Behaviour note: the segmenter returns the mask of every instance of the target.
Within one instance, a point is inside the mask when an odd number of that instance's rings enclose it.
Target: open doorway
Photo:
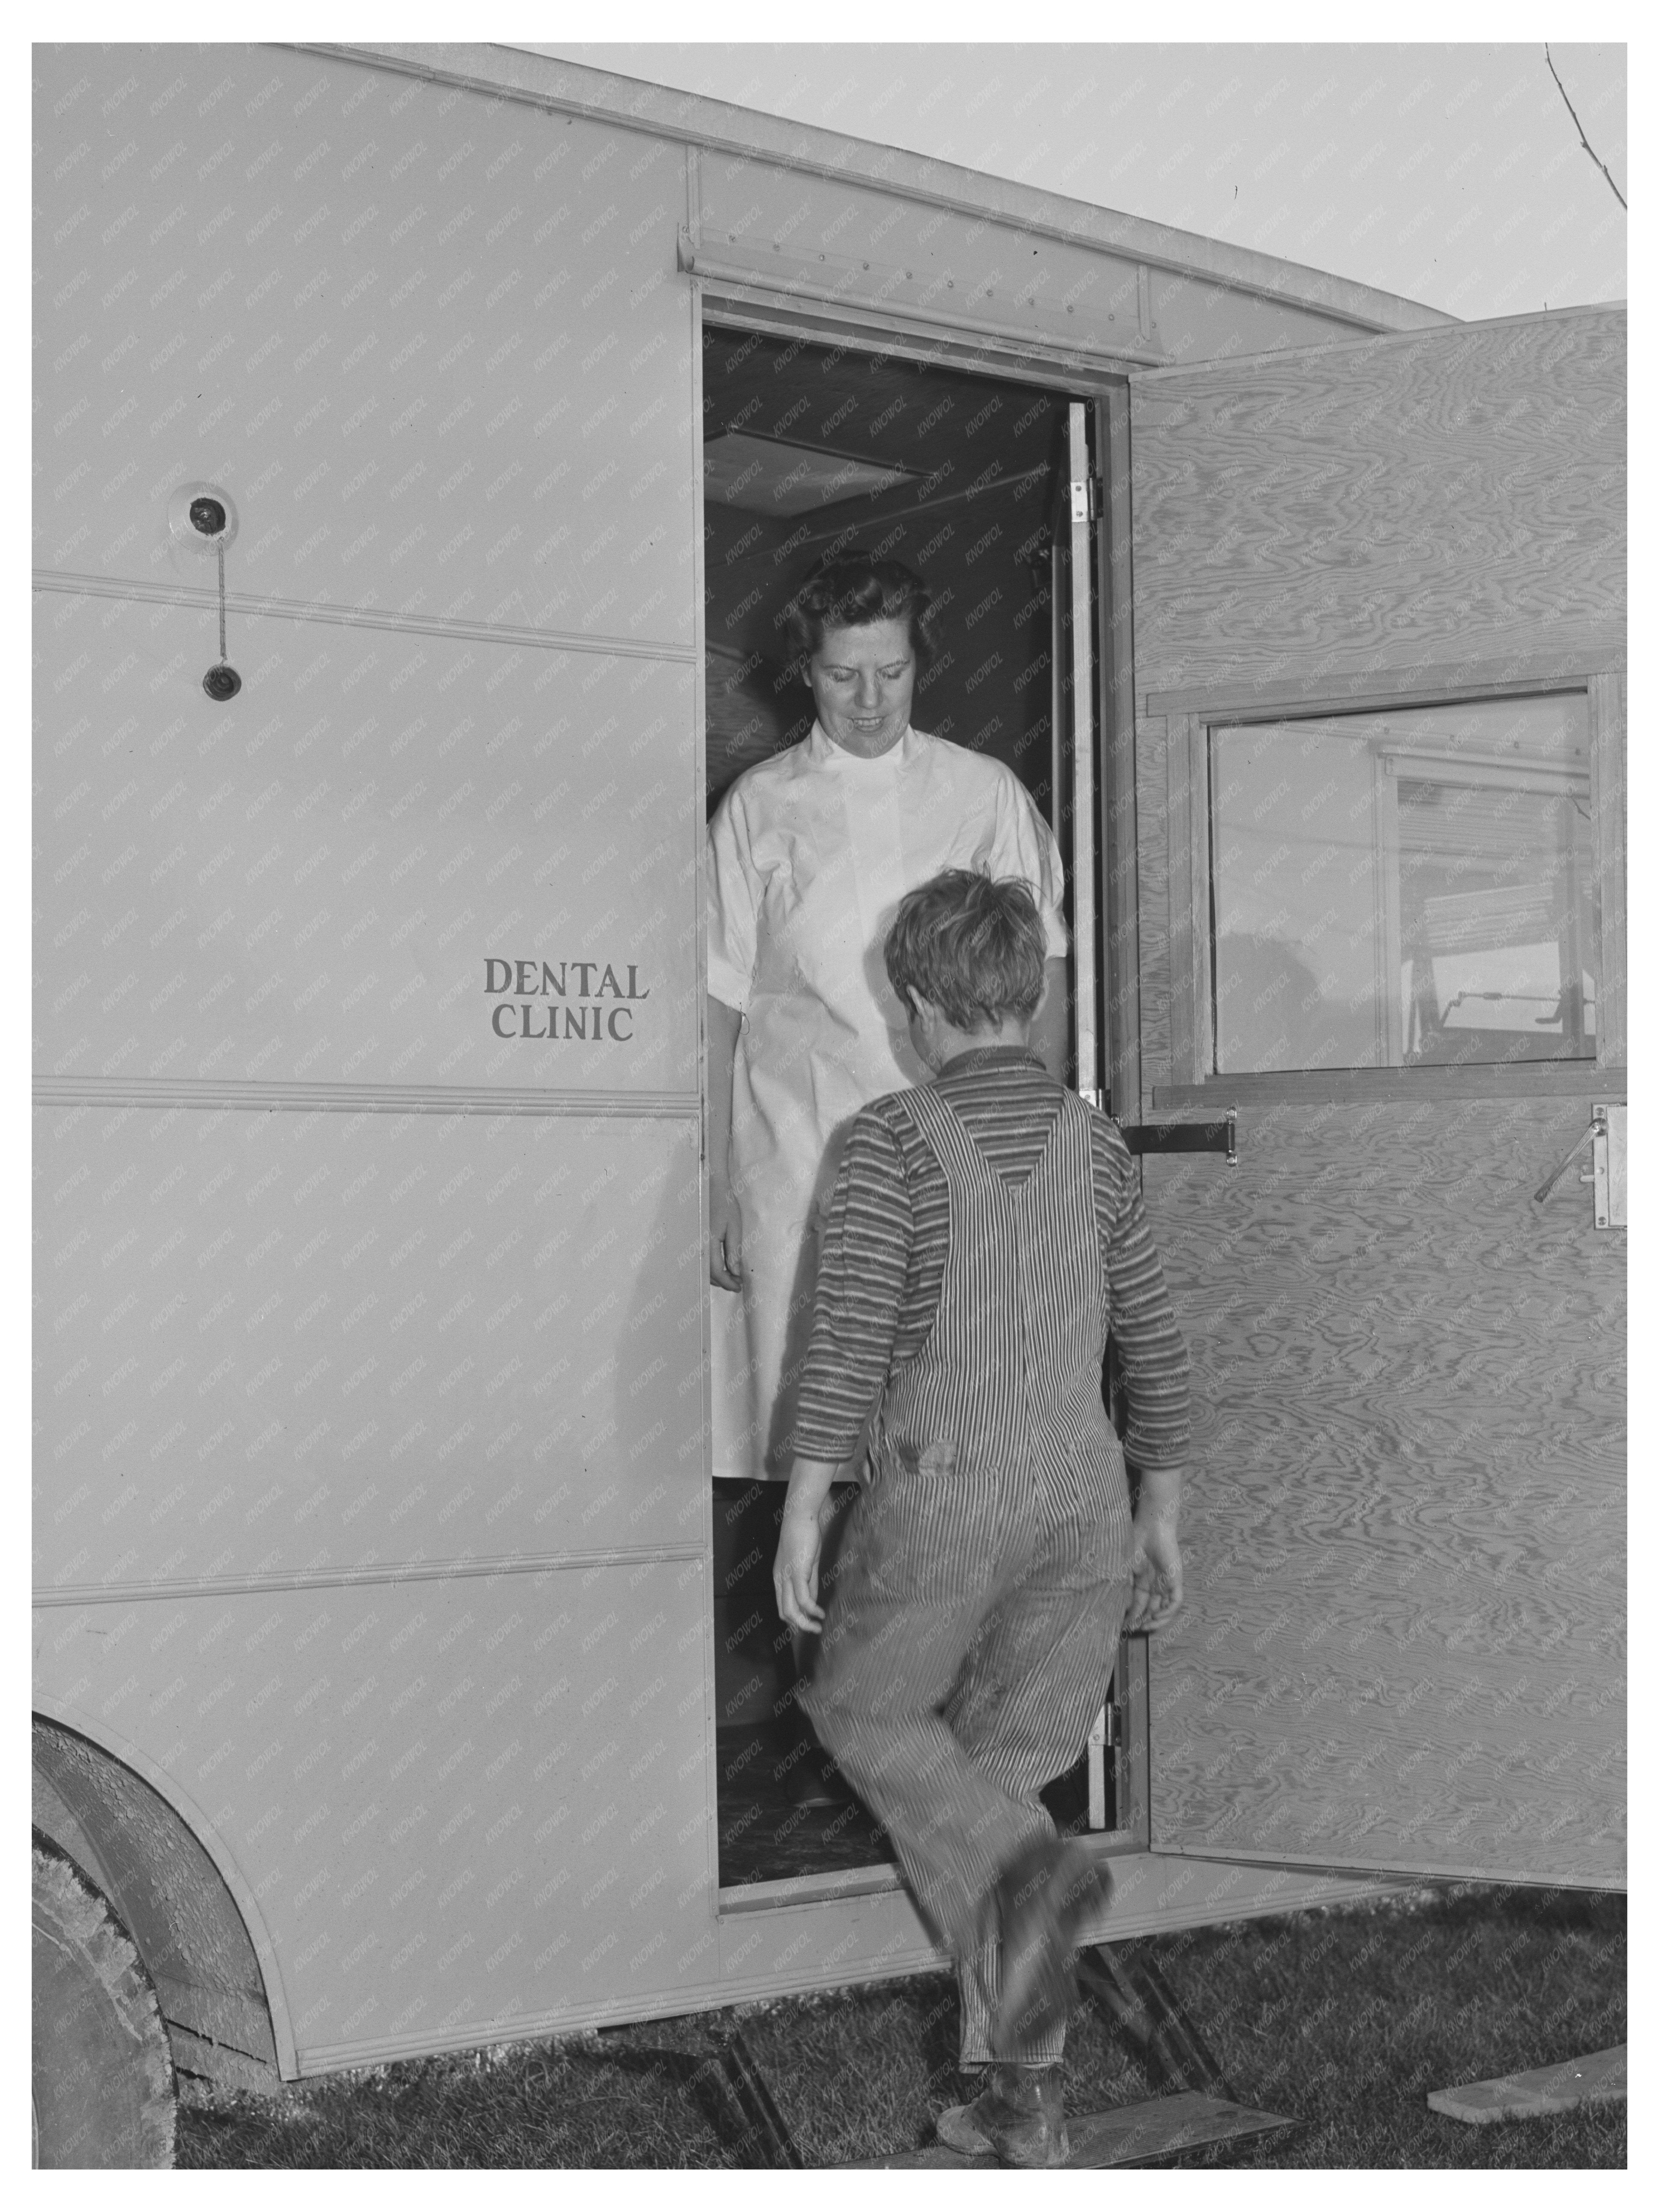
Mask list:
[[[940,653],[916,688],[915,726],[1006,762],[1053,819],[1054,719],[1051,664],[1051,509],[1063,452],[1066,397],[887,356],[709,327],[703,337],[704,514],[708,799],[711,808],[742,769],[805,736],[812,723],[810,693],[787,674],[780,611],[799,579],[827,551],[860,545],[908,563],[929,582]]]
[[[790,669],[781,611],[803,577],[824,554],[859,549],[908,563],[930,586],[937,659],[917,683],[914,726],[1004,762],[1058,829],[1068,793],[1060,741],[1065,652],[1056,653],[1054,517],[1066,477],[1068,395],[877,352],[708,326],[703,340],[704,564],[708,790],[710,810],[744,770],[809,735],[811,694]],[[714,1523],[720,1885],[726,1887],[878,1865],[893,1856],[885,1835],[823,1760],[793,1705],[790,1636],[776,1615],[770,1578],[783,1486],[716,1480]],[[1117,1826],[1118,1778],[1109,1752],[1061,1777],[1044,1794],[1057,1823],[1069,1830]]]

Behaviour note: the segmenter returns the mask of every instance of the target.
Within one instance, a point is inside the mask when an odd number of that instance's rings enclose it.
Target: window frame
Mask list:
[[[1622,664],[1590,665],[1565,659],[1529,665],[1522,675],[1513,663],[1386,674],[1339,694],[1309,682],[1246,696],[1218,693],[1150,696],[1146,709],[1165,721],[1168,808],[1170,1077],[1152,1090],[1157,1109],[1262,1101],[1343,1102],[1411,1097],[1601,1096],[1622,1090],[1626,1064],[1626,685]],[[1595,1059],[1218,1074],[1213,1070],[1212,848],[1210,791],[1211,732],[1216,728],[1384,711],[1406,712],[1487,700],[1577,693],[1586,697],[1592,825],[1594,945],[1599,981]]]

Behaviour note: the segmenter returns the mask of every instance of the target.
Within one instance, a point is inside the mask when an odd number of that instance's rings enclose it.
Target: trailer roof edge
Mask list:
[[[1388,341],[1413,337],[1470,337],[1502,328],[1560,322],[1592,316],[1628,319],[1627,303],[1622,300],[1581,302],[1559,307],[1428,325],[1415,331],[1389,331],[1335,336],[1290,348],[1146,366],[1130,365],[1126,374],[1135,387],[1180,377],[1192,378],[1211,370],[1230,373],[1260,367],[1276,370]]]
[[[443,42],[384,44],[292,41],[294,49],[377,65],[828,177],[866,185],[953,210],[1000,218],[1036,234],[1118,252],[1143,263],[1327,314],[1370,331],[1420,330],[1459,321],[1445,312],[1334,274],[884,144],[501,44]]]

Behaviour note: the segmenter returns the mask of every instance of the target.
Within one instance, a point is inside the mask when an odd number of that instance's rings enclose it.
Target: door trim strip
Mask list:
[[[1622,643],[1610,638],[1605,645],[1589,649],[1439,665],[1413,665],[1395,670],[1371,669],[1353,677],[1343,689],[1334,688],[1329,678],[1241,689],[1237,685],[1192,686],[1146,693],[1141,713],[1149,719],[1192,714],[1209,723],[1244,724],[1284,718],[1369,711],[1565,690],[1583,690],[1598,672],[1623,672],[1626,657]]]
[[[1462,1066],[1310,1070],[1212,1076],[1207,1083],[1174,1083],[1152,1086],[1154,1109],[1197,1109],[1212,1116],[1222,1110],[1221,1101],[1243,1109],[1279,1103],[1357,1105],[1390,1102],[1409,1107],[1474,1099],[1555,1100],[1595,1097],[1623,1101],[1626,1088],[1625,1069],[1601,1066],[1589,1058],[1568,1061],[1472,1062]]]
[[[790,269],[789,262],[800,258],[778,252],[775,265],[713,256],[682,231],[678,242],[678,270],[718,285],[743,288],[785,302],[800,301],[880,319],[890,315],[898,326],[919,325],[947,332],[957,339],[1017,348],[1023,355],[1048,351],[1087,368],[1115,369],[1125,376],[1132,368],[1170,366],[1166,352],[1115,341],[1107,343],[1053,330],[1034,320],[1030,325],[934,308],[908,299],[893,299],[891,307],[883,306],[909,272],[871,264],[840,264],[823,253],[813,258],[825,266],[823,279]]]
[[[699,1120],[702,1110],[700,1094],[693,1091],[580,1091],[538,1088],[250,1081],[225,1079],[35,1078],[33,1099],[37,1106],[53,1109],[122,1109],[494,1115],[587,1119]]]
[[[224,603],[228,611],[241,617],[319,623],[464,641],[695,665],[699,656],[695,644],[623,638],[604,633],[576,633],[518,625],[400,613],[393,611],[228,591]],[[219,593],[204,587],[39,568],[33,572],[32,587],[34,591],[217,611]]]
[[[32,1607],[40,1610],[198,1598],[214,1598],[465,1579],[493,1579],[509,1575],[537,1575],[647,1565],[699,1563],[708,1557],[706,1546],[680,1544],[489,1558],[460,1558],[234,1576],[183,1577],[104,1584],[69,1584],[55,1589],[37,1589],[32,1595]]]

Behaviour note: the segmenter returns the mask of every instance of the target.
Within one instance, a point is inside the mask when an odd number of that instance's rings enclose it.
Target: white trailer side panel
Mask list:
[[[685,163],[680,145],[332,58],[255,48],[115,48],[36,55],[41,132],[62,149],[40,176],[37,552],[39,1375],[37,1705],[130,1762],[204,1829],[264,1944],[302,2069],[655,2005],[694,1975],[713,1917],[698,1091],[700,772],[696,752],[694,316],[674,259]],[[222,706],[200,684],[220,651],[217,563],[173,526],[183,486],[207,483],[228,495],[226,653],[244,688]]]
[[[37,354],[42,368],[36,560],[111,580],[209,581],[200,555],[176,552],[165,523],[167,494],[192,477],[224,482],[242,511],[228,563],[230,588],[301,604],[692,647],[693,493],[686,453],[688,317],[672,251],[684,204],[683,154],[665,142],[310,53],[228,46],[36,50],[37,112],[68,149],[52,167],[38,236]]]
[[[694,672],[687,664],[234,613],[228,644],[246,689],[227,707],[205,696],[199,678],[217,656],[216,610],[46,590],[37,594],[37,644],[51,739],[37,795],[37,836],[64,919],[41,942],[36,1038],[43,1072],[80,1085],[188,1081],[465,1088],[486,1100],[501,1091],[695,1096],[697,1077]]]
[[[207,1589],[380,1567],[702,1548],[707,1508],[701,1420],[699,1161],[695,1123],[414,1113],[264,1113],[84,1108],[42,1113],[35,1142],[43,1375],[36,1446],[53,1475],[35,1518],[35,1581],[54,1596],[148,1587]]]
[[[35,1644],[54,1718],[163,1764],[173,1792],[204,1818],[256,1899],[281,1974],[270,2002],[287,2014],[301,2072],[554,2028],[595,2013],[619,2015],[695,1972],[709,1920],[708,1822],[701,1728],[704,1563],[696,1559],[529,1574],[466,1576],[43,1610]]]

